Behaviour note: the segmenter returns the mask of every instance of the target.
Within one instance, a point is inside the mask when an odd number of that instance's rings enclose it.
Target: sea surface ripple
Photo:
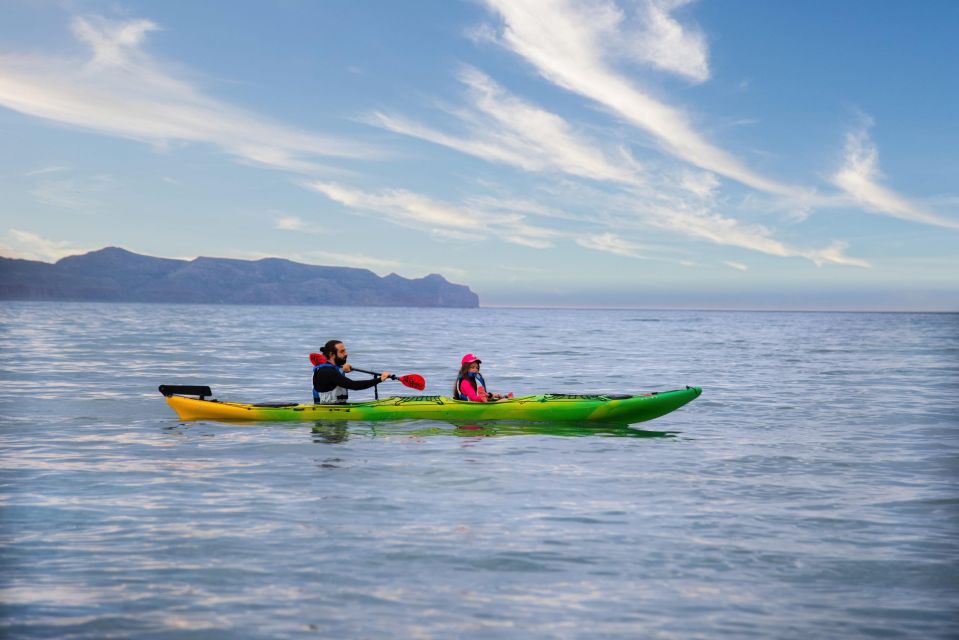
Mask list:
[[[0,309],[0,634],[10,638],[928,638],[956,638],[959,627],[959,314],[482,309],[469,310],[6,302]],[[585,429],[559,425],[470,431],[439,422],[235,425],[178,421],[157,391],[158,384],[210,384],[219,399],[250,401],[310,401],[308,353],[330,338],[345,340],[355,366],[425,375],[428,394],[448,394],[462,353],[476,352],[492,389],[525,393],[639,392],[702,385],[703,396],[670,415],[626,429]],[[383,393],[415,393],[391,382]]]

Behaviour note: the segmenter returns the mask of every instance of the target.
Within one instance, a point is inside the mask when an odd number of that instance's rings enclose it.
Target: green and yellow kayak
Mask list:
[[[627,424],[648,421],[674,411],[701,395],[701,387],[687,387],[683,389],[632,396],[626,395],[573,395],[555,394],[533,395],[484,403],[462,401],[440,396],[390,397],[373,401],[342,404],[291,404],[277,403],[249,404],[206,399],[212,395],[209,387],[160,385],[160,391],[181,420],[248,421],[371,421],[421,419],[462,423],[505,420],[516,421]]]

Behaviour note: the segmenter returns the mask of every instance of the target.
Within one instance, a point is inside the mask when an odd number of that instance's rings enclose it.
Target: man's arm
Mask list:
[[[380,378],[376,377],[366,380],[353,380],[340,373],[339,378],[338,386],[351,390],[362,390],[370,388],[380,383],[381,382]]]

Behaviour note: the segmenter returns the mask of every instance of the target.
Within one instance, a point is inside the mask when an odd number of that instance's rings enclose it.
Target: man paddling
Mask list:
[[[367,380],[357,381],[344,376],[353,368],[347,363],[348,353],[343,342],[338,340],[329,340],[320,350],[327,361],[314,366],[313,375],[313,393],[314,403],[323,404],[337,404],[346,403],[348,399],[348,390],[361,390],[370,388],[389,378],[391,372],[381,372],[378,377]]]

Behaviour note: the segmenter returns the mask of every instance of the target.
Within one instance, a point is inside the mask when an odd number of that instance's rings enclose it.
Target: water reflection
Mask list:
[[[349,435],[347,424],[343,422],[333,423],[335,422],[317,422],[312,431],[314,443],[331,444],[335,444],[344,442],[348,439]]]
[[[514,421],[481,422],[473,424],[459,424],[436,422],[425,423],[432,426],[425,426],[423,421],[369,422],[345,422],[317,421],[312,429],[314,443],[331,444],[344,442],[352,435],[364,437],[384,437],[388,436],[419,437],[449,436],[466,438],[541,435],[568,437],[614,437],[639,438],[676,437],[675,432],[645,430],[617,424],[549,423]]]

